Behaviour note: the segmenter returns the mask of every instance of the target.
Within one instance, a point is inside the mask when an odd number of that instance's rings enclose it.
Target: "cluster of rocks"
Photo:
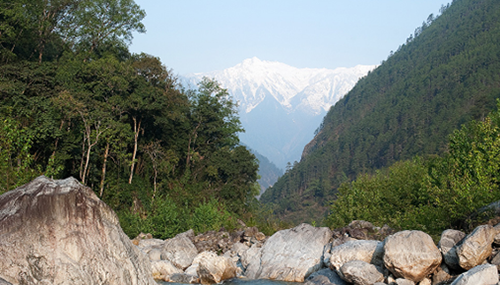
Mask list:
[[[154,285],[154,279],[174,282],[211,284],[235,277],[303,282],[307,285],[374,284],[417,284],[424,285],[449,284],[458,285],[499,284],[500,256],[500,226],[481,225],[468,234],[455,230],[445,230],[437,247],[429,235],[420,231],[408,231],[394,232],[388,227],[377,228],[365,221],[354,221],[347,227],[333,231],[327,228],[319,228],[306,224],[278,232],[267,238],[254,227],[246,227],[232,234],[224,230],[197,235],[191,230],[166,240],[154,239],[151,235],[143,234],[131,241],[121,230],[115,213],[90,190],[74,179],[56,180],[40,177],[30,183],[0,196],[0,284],[65,284]]]
[[[151,235],[142,233],[132,241],[151,261],[153,278],[159,280],[182,283],[218,283],[223,280],[239,276],[247,266],[250,253],[249,248],[261,248],[267,237],[255,227],[248,227],[242,230],[231,233],[223,230],[217,232],[211,231],[194,236],[193,230],[180,234],[171,239],[163,240],[153,239]]]

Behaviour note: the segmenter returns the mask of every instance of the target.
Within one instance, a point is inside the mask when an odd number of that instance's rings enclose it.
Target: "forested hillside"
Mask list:
[[[331,108],[318,130],[315,138],[306,146],[301,162],[295,165],[272,187],[267,190],[261,198],[263,202],[273,204],[275,213],[284,218],[294,221],[306,221],[323,219],[330,200],[335,199],[339,185],[358,176],[392,164],[397,161],[409,159],[416,155],[424,155],[441,153],[447,150],[448,135],[463,124],[473,119],[483,119],[495,106],[495,100],[500,97],[500,2],[491,0],[455,0],[451,5],[443,6],[438,17],[431,16],[393,53],[375,70],[360,80],[353,90]]]
[[[255,156],[239,143],[238,133],[242,131],[235,104],[229,94],[215,82],[208,79],[203,80],[196,90],[185,90],[173,75],[155,56],[143,54],[131,54],[128,49],[133,32],[144,32],[145,28],[141,22],[146,13],[132,0],[65,0],[59,1],[21,0],[0,2],[0,194],[22,184],[39,175],[57,178],[75,177],[93,189],[100,198],[117,211],[123,228],[132,237],[141,231],[150,232],[157,237],[166,238],[190,228],[200,231],[230,226],[236,218],[248,212],[260,189],[256,183],[258,166]]]

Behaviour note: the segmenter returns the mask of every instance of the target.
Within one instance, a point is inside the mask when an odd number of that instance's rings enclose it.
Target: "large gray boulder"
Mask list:
[[[434,272],[441,263],[442,259],[441,253],[434,243],[431,237],[426,233],[419,231],[402,231],[387,237],[384,242],[384,263],[387,269],[389,270],[397,277],[405,278],[414,282],[419,282],[425,278],[429,274]]]
[[[156,285],[152,277],[150,261],[131,242],[120,227],[118,219],[112,209],[99,199],[90,188],[83,186],[75,179],[54,180],[41,176],[31,182],[0,196],[0,277],[13,284],[51,284],[84,285],[88,284],[131,285]]]
[[[384,280],[384,277],[379,268],[372,264],[362,261],[358,260],[354,260],[345,263],[340,269],[341,277],[345,280],[355,285],[371,285],[377,282],[380,282]]]
[[[499,278],[497,269],[495,265],[487,264],[483,264],[485,265],[480,265],[473,268],[468,271],[463,273],[456,278],[452,285],[494,285],[499,282]]]
[[[284,281],[303,282],[312,273],[320,269],[323,265],[323,249],[325,245],[329,243],[332,236],[331,230],[325,227],[317,228],[305,223],[291,229],[278,231],[266,241],[261,250],[261,256],[259,264],[250,263],[249,267],[255,266],[258,267],[255,276],[256,279],[271,279]]]
[[[191,265],[194,259],[198,255],[198,251],[193,243],[190,237],[194,238],[194,233],[192,229],[190,231],[176,235],[175,237],[164,241],[161,250],[161,259],[170,261],[174,265],[178,268],[184,270]]]
[[[229,279],[236,277],[239,270],[235,263],[231,259],[224,256],[218,256],[213,252],[206,251],[199,254],[195,259],[194,263],[198,263],[197,271],[197,275],[199,279],[202,284],[212,284],[219,283],[224,280]]]
[[[492,245],[494,238],[496,234],[496,230],[492,226],[488,225],[477,226],[474,231],[465,237],[460,244],[458,244],[456,249],[457,255],[459,259],[459,264],[462,269],[468,270],[473,268],[478,265],[482,264],[492,253]]]
[[[459,259],[457,254],[455,245],[459,243],[466,235],[466,234],[461,231],[452,229],[448,229],[443,231],[438,246],[443,256],[444,262],[451,268],[455,270],[460,270]]]
[[[383,243],[379,241],[369,240],[353,240],[355,241],[350,241],[335,247],[331,249],[331,254],[329,261],[329,265],[330,269],[339,271],[343,264],[350,261],[357,260],[363,261],[377,265],[382,265],[383,261]]]

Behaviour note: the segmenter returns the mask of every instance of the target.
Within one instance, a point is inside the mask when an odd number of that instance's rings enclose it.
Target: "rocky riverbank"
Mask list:
[[[468,234],[455,230],[447,230],[442,233],[440,242],[436,245],[430,236],[420,231],[393,232],[389,227],[377,228],[365,221],[354,221],[347,227],[333,231],[327,228],[318,228],[304,223],[294,228],[280,231],[269,237],[264,236],[256,227],[245,227],[233,233],[222,231],[197,235],[191,230],[166,240],[158,240],[144,233],[131,241],[121,230],[115,213],[88,188],[83,186],[74,179],[54,180],[42,176],[23,186],[0,196],[0,285],[9,284],[156,284],[153,279],[173,282],[210,284],[237,277],[252,279],[268,279],[299,282],[304,282],[308,285],[371,284],[456,284],[499,284],[500,253],[500,226],[483,225]]]

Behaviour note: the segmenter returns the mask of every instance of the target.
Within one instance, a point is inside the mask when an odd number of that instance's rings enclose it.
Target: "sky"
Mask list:
[[[135,0],[137,4],[148,13],[143,21],[148,31],[144,34],[134,34],[130,50],[135,53],[143,52],[159,57],[164,65],[176,74],[182,75],[190,73],[206,72],[228,68],[254,56],[262,60],[277,61],[299,68],[323,68],[352,67],[359,64],[370,65],[379,64],[386,59],[390,52],[395,50],[432,14],[437,15],[442,5],[446,5],[450,0],[254,0]]]

